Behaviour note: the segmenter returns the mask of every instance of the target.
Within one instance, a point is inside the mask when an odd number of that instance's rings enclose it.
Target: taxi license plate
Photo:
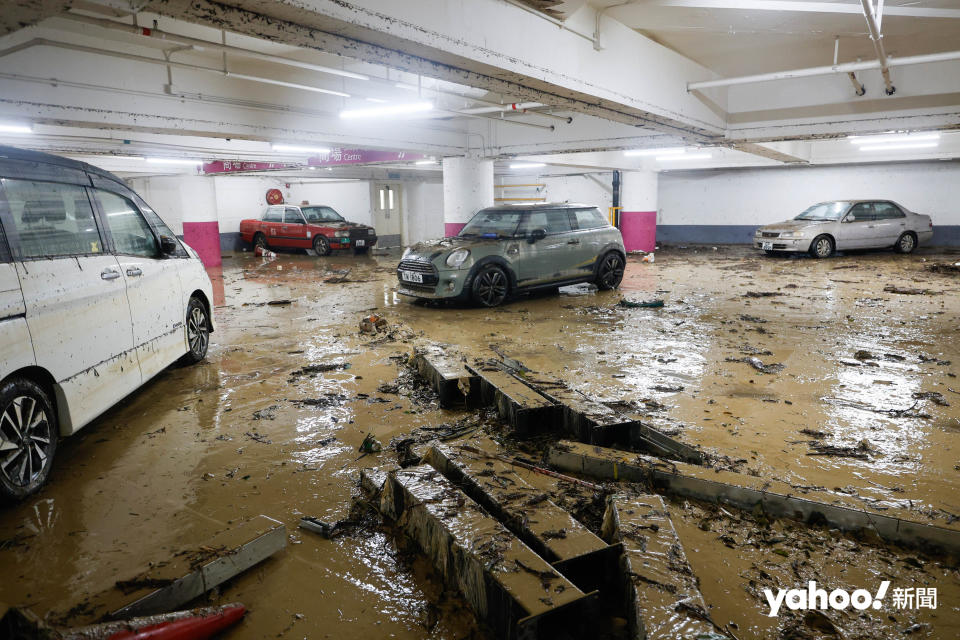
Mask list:
[[[357,247],[361,247],[365,246],[365,240],[363,240],[357,239],[359,240],[355,240],[354,245]]]
[[[762,242],[762,250],[769,251],[769,250],[773,250],[773,243],[771,242]]]
[[[419,283],[423,283],[423,274],[417,272],[409,271],[401,271],[401,276],[402,280],[409,282]]]

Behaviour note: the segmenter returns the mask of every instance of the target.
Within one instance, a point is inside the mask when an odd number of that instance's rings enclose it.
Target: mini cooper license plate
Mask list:
[[[357,247],[361,247],[365,246],[365,240],[363,240],[357,239],[359,240],[355,240],[354,245]]]
[[[769,250],[773,250],[773,243],[771,242],[762,242],[762,250],[769,251]]]
[[[417,272],[409,271],[401,271],[401,277],[404,281],[418,283],[423,283],[423,274]]]

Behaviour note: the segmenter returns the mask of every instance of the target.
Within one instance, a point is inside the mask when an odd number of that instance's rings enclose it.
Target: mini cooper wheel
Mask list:
[[[6,500],[20,500],[36,492],[48,478],[55,454],[59,434],[57,418],[48,394],[38,385],[27,378],[11,378],[0,385],[0,496]]]
[[[909,254],[915,249],[917,244],[915,235],[911,232],[902,233],[894,246],[895,252],[902,254]]]
[[[328,256],[332,252],[329,240],[324,235],[318,235],[314,237],[313,246],[314,251],[320,256]]]
[[[833,255],[835,248],[834,242],[830,236],[824,234],[816,237],[811,244],[809,250],[810,255],[815,258],[822,259],[828,258]]]
[[[199,362],[205,358],[209,344],[209,320],[206,307],[197,297],[191,297],[187,307],[186,318],[188,350],[183,359],[190,364]]]
[[[601,258],[601,261],[598,267],[597,276],[595,283],[600,290],[609,290],[617,288],[622,281],[624,273],[624,260],[618,253],[610,252]]]
[[[509,289],[509,282],[506,274],[503,269],[495,265],[488,265],[479,271],[472,282],[471,289],[473,299],[478,303],[487,307],[496,307],[506,299]]]
[[[259,232],[254,235],[253,242],[253,247],[256,249],[258,246],[262,251],[267,249],[268,245],[267,240],[264,234]]]

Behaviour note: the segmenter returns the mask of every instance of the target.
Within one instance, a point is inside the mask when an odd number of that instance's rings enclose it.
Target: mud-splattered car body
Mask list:
[[[478,212],[456,237],[420,243],[406,250],[397,268],[400,294],[416,298],[470,298],[489,307],[500,303],[511,293],[595,281],[601,289],[619,286],[625,262],[625,250],[620,232],[593,206],[578,204],[511,205],[488,208]],[[493,296],[486,296],[489,286],[495,290]]]

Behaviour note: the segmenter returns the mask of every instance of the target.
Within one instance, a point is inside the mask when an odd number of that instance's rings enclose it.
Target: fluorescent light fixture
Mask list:
[[[676,155],[685,154],[686,150],[683,148],[656,148],[654,149],[641,149],[624,151],[624,156],[655,156]]]
[[[4,124],[0,123],[0,132],[5,133],[26,133],[28,134],[33,132],[32,125],[26,125]]]
[[[541,168],[547,165],[544,163],[516,163],[508,165],[510,169],[520,169]]]
[[[859,151],[874,151],[897,150],[924,149],[937,147],[939,143],[935,141],[933,142],[907,143],[895,144],[881,144],[863,145],[859,147]]]
[[[298,145],[272,144],[272,150],[281,152],[302,153],[307,153],[328,154],[331,150],[325,147],[302,146]]]
[[[685,161],[711,159],[712,155],[711,153],[691,153],[689,154],[685,153],[680,155],[672,155],[658,156],[654,159],[659,162],[670,161]]]
[[[398,88],[411,91],[416,91],[420,88],[415,85],[406,84],[406,83],[397,82],[394,87]]]
[[[853,144],[859,145],[891,143],[908,143],[939,140],[940,136],[939,132],[933,132],[929,133],[905,134],[866,136],[847,136]]]
[[[384,99],[369,97],[368,97],[364,99],[366,100],[375,103],[386,103],[389,101],[385,99]]]
[[[434,159],[425,159],[423,160],[419,160],[414,163],[416,165],[434,165],[438,162]]]
[[[340,112],[341,119],[364,118],[415,113],[429,111],[433,109],[434,105],[430,102],[418,102],[414,103],[405,103],[373,108],[344,110]]]
[[[146,159],[147,163],[168,165],[189,166],[198,166],[204,163],[203,160],[180,158],[168,158],[152,157]]]

